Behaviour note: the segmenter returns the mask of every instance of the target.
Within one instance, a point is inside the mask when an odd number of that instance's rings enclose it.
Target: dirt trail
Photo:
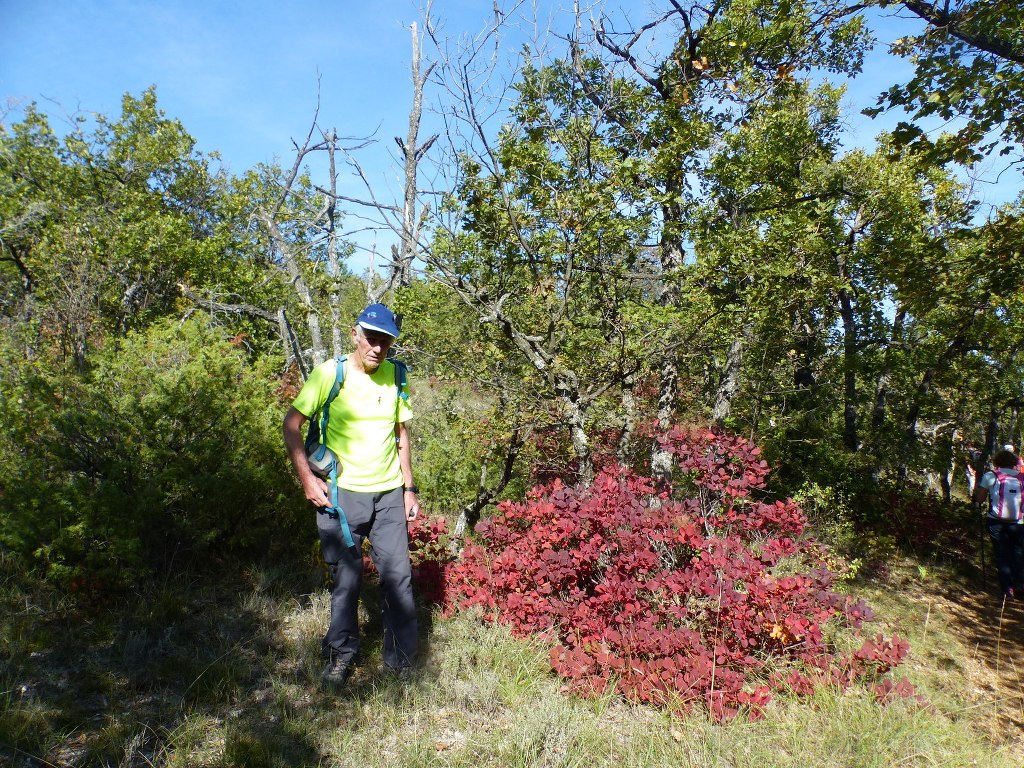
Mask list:
[[[1005,740],[1010,734],[1024,762],[1024,599],[1001,601],[993,584],[996,576],[992,573],[987,586],[980,583],[980,578],[958,580],[941,583],[934,591],[916,596],[914,602],[925,604],[933,614],[940,613],[947,622],[947,628],[961,643],[966,654],[957,660],[970,684],[973,695],[973,706],[986,715],[978,719],[979,726],[990,732],[997,740]]]

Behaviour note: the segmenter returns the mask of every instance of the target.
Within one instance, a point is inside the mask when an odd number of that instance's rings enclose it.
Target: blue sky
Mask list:
[[[409,24],[417,18],[414,5],[403,2],[274,1],[172,0],[163,3],[140,0],[0,0],[0,24],[4,29],[4,49],[0,56],[0,98],[9,105],[38,100],[52,115],[60,112],[44,102],[55,102],[67,111],[83,110],[117,117],[124,92],[135,94],[156,84],[159,104],[168,115],[180,119],[204,151],[219,150],[234,172],[289,154],[292,138],[304,137],[314,113],[320,77],[321,116],[335,120],[343,135],[368,135],[382,123],[401,125],[408,105]],[[468,2],[440,2],[461,13]]]
[[[308,132],[316,104],[319,80],[321,125],[335,127],[342,136],[368,136],[376,131],[380,142],[360,157],[383,184],[398,189],[392,137],[405,134],[411,93],[409,25],[420,16],[413,0],[250,0],[244,3],[219,0],[0,0],[0,25],[4,30],[4,45],[0,55],[0,119],[16,119],[19,107],[36,100],[60,131],[62,114],[84,111],[117,117],[124,92],[137,95],[150,85],[157,85],[158,102],[167,115],[180,119],[203,152],[219,151],[231,172],[240,173],[258,163],[278,159],[289,165],[293,138],[301,141]],[[899,116],[875,122],[859,114],[885,86],[910,73],[908,64],[887,55],[885,42],[909,32],[906,22],[882,21],[875,29],[881,43],[869,60],[864,76],[850,84],[847,145],[871,147],[875,135]],[[486,0],[434,0],[434,11],[449,36],[476,33],[492,15],[491,3]],[[1010,173],[999,185],[983,184],[976,191],[990,203],[1010,200],[1020,189],[1020,173]],[[646,13],[648,0],[623,0],[612,5]],[[558,0],[536,0],[543,9],[558,8]]]

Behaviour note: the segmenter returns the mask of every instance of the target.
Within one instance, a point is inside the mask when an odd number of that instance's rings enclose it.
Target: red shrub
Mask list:
[[[408,524],[410,557],[413,582],[417,593],[428,605],[441,605],[444,599],[447,571],[453,558],[448,546],[450,539],[447,528],[447,520],[443,517],[430,517],[422,514]],[[376,569],[369,555],[363,554],[364,574],[376,574]]]
[[[823,638],[822,626],[836,618],[856,627],[872,614],[867,606],[831,591],[835,576],[825,565],[826,550],[804,536],[805,518],[794,501],[765,503],[752,499],[751,491],[762,488],[768,469],[757,448],[739,438],[675,429],[661,440],[677,459],[681,477],[674,489],[658,490],[653,481],[620,467],[605,467],[589,489],[570,489],[557,481],[534,490],[524,502],[503,502],[496,516],[476,526],[481,543],[467,545],[459,563],[449,566],[445,599],[450,610],[478,606],[522,635],[542,634],[552,639],[551,664],[575,692],[593,696],[613,687],[628,698],[685,711],[700,703],[717,719],[731,718],[743,707],[755,718],[778,688],[806,694],[825,682],[845,685],[870,674],[876,679],[902,660],[907,644],[879,638],[847,657],[835,657]],[[750,679],[769,660],[792,667],[788,674],[757,675],[753,680],[768,678],[767,685]]]
[[[409,523],[410,552],[413,580],[419,594],[428,604],[439,605],[443,602],[445,589],[446,572],[453,558],[448,547],[447,520],[443,517],[429,517],[421,515]]]

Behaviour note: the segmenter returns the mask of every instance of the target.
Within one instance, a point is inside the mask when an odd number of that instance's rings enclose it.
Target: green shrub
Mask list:
[[[148,573],[233,552],[261,553],[271,546],[295,544],[280,532],[295,530],[282,510],[304,511],[304,505],[284,503],[295,487],[287,466],[279,431],[280,406],[267,371],[253,370],[243,352],[230,344],[206,321],[199,317],[183,323],[167,322],[98,350],[86,375],[48,376],[26,364],[16,386],[4,394],[4,410],[17,416],[3,429],[5,476],[19,478],[3,489],[7,500],[2,540],[7,547],[39,557],[49,574],[88,588],[124,583]]]

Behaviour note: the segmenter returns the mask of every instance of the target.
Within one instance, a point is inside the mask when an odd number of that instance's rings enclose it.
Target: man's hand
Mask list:
[[[331,507],[327,482],[313,474],[309,467],[302,435],[302,427],[308,418],[291,406],[285,415],[283,422],[283,435],[285,444],[296,475],[303,488],[306,498],[319,509]]]
[[[310,473],[302,480],[305,495],[308,500],[318,508],[328,508],[332,506],[328,492],[328,485],[325,480]]]
[[[416,493],[407,490],[404,495],[405,508],[407,521],[411,521],[415,520],[419,511],[419,506]]]

